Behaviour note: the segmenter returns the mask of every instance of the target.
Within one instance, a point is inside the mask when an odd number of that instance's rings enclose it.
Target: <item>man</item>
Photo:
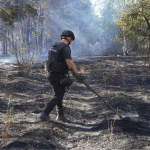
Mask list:
[[[62,32],[61,37],[61,41],[57,43],[56,43],[50,48],[46,62],[46,69],[48,73],[48,77],[47,75],[48,80],[52,86],[54,91],[54,96],[48,103],[46,107],[42,113],[40,117],[41,120],[51,121],[49,115],[50,113],[56,105],[56,107],[57,115],[56,120],[64,122],[66,122],[68,121],[64,114],[62,102],[65,91],[65,85],[60,84],[60,80],[63,76],[63,79],[67,73],[68,75],[68,68],[73,70],[75,76],[81,83],[83,79],[84,79],[82,75],[78,73],[76,67],[71,58],[71,51],[69,46],[75,38],[74,34],[72,31],[66,30]]]

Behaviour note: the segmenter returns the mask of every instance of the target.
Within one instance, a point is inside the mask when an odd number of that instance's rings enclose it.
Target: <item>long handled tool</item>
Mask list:
[[[100,95],[90,87],[91,86],[87,84],[84,80],[84,78],[81,83],[83,83],[90,91],[94,93],[102,100],[103,100],[103,101],[110,109],[114,111],[116,115],[118,115],[120,119],[123,119],[123,117],[118,114],[116,110],[111,107]],[[72,72],[73,76],[75,76],[77,78],[77,76],[72,69],[69,70]],[[78,80],[79,79],[77,79],[77,80]],[[80,82],[80,81],[79,80],[79,82]]]
[[[90,87],[91,86],[87,84],[84,79],[81,81],[78,79],[77,79],[78,77],[77,76],[73,71],[74,70],[69,70],[72,71],[73,77],[74,76],[75,76],[77,80],[82,83],[88,88],[86,89],[88,89],[92,92],[96,94],[101,100],[103,100],[104,103],[112,110],[113,110],[113,111],[120,119],[120,120],[128,122],[132,122],[136,123],[141,119],[139,119],[136,117],[132,117],[132,118],[128,116],[122,116],[118,114],[116,110],[109,105],[99,94]]]
[[[117,116],[119,116],[120,120],[123,121],[128,122],[126,123],[132,122],[133,123],[137,123],[141,120],[133,117],[132,118],[128,116],[123,117],[117,113],[117,111],[110,106],[99,94],[95,91],[83,80],[82,82],[90,91],[94,93],[102,100],[103,100],[103,101],[110,109],[114,111]]]
[[[90,91],[94,93],[102,100],[103,100],[104,103],[112,110],[117,114],[115,115],[118,115],[120,119],[123,119],[123,117],[118,114],[116,110],[111,107],[100,95],[95,91],[83,80],[82,82]]]

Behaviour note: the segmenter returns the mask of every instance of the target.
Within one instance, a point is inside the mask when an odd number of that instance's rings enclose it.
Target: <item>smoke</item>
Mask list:
[[[48,45],[46,48],[46,52],[42,50],[40,55],[35,53],[34,60],[45,60],[47,59],[43,56],[47,56],[47,52],[52,44],[60,41],[60,37],[61,33],[65,30],[69,30],[73,31],[75,35],[75,39],[70,46],[72,51],[72,57],[78,56],[91,55],[101,55],[107,49],[112,47],[112,40],[116,35],[115,29],[113,32],[111,27],[106,29],[107,25],[113,23],[113,12],[107,9],[107,5],[110,0],[75,0],[77,1],[71,0],[65,0],[67,1],[59,0],[53,1],[44,0],[44,10],[43,15],[39,9],[38,16],[44,19],[39,20],[35,20],[34,28],[36,33],[41,33],[41,30],[43,30],[43,43],[39,46],[42,48],[47,39],[44,37],[49,37]],[[24,24],[22,21],[22,25],[18,25],[19,23],[14,27],[13,31],[16,39],[20,39],[21,35],[17,32],[18,28]],[[27,48],[32,52],[36,47],[36,35],[30,36],[30,40],[35,41],[35,45],[34,43]],[[27,41],[27,38],[25,34],[23,41]],[[24,31],[30,33],[34,31]],[[44,20],[43,23],[41,20]]]
[[[0,58],[0,62],[3,62],[6,63],[4,62],[9,63],[13,63],[15,61],[15,57],[2,57],[4,58]]]
[[[58,12],[50,8],[48,13],[50,14],[49,19],[55,26],[54,28],[56,32],[55,32],[58,38],[55,39],[58,40],[53,42],[55,42],[59,41],[61,33],[65,30],[70,30],[74,32],[75,36],[75,41],[73,41],[71,45],[72,53],[73,56],[78,55],[82,56],[83,55],[93,55],[97,54],[101,55],[102,53],[101,49],[107,48],[111,40],[115,35],[114,32],[111,36],[106,34],[110,32],[113,33],[108,29],[105,33],[104,25],[109,18],[109,22],[111,17],[112,20],[112,13],[108,11],[106,7],[104,7],[108,2],[108,0],[99,0],[101,1],[93,0],[89,0],[82,2],[84,1],[79,0],[73,1],[71,0],[67,5],[61,6],[61,10]],[[49,31],[51,34],[53,31],[52,27]],[[108,36],[110,36],[109,39],[108,38],[107,40]],[[103,13],[105,10],[105,14]]]
[[[90,0],[92,5],[92,8],[97,16],[100,18],[104,17],[102,15],[102,14],[104,7],[106,3],[106,0]]]

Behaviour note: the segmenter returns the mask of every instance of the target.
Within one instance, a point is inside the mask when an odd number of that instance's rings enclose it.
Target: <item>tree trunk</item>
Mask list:
[[[30,19],[28,19],[27,22],[27,32],[26,30],[27,34],[27,45],[30,46]]]

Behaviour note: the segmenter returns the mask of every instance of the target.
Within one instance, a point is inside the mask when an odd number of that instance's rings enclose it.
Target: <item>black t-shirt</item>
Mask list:
[[[66,46],[68,47],[64,47],[64,48],[60,50],[60,52],[58,56],[58,62],[60,62],[64,64],[66,64],[65,59],[72,59],[71,56],[71,52],[70,47]]]

